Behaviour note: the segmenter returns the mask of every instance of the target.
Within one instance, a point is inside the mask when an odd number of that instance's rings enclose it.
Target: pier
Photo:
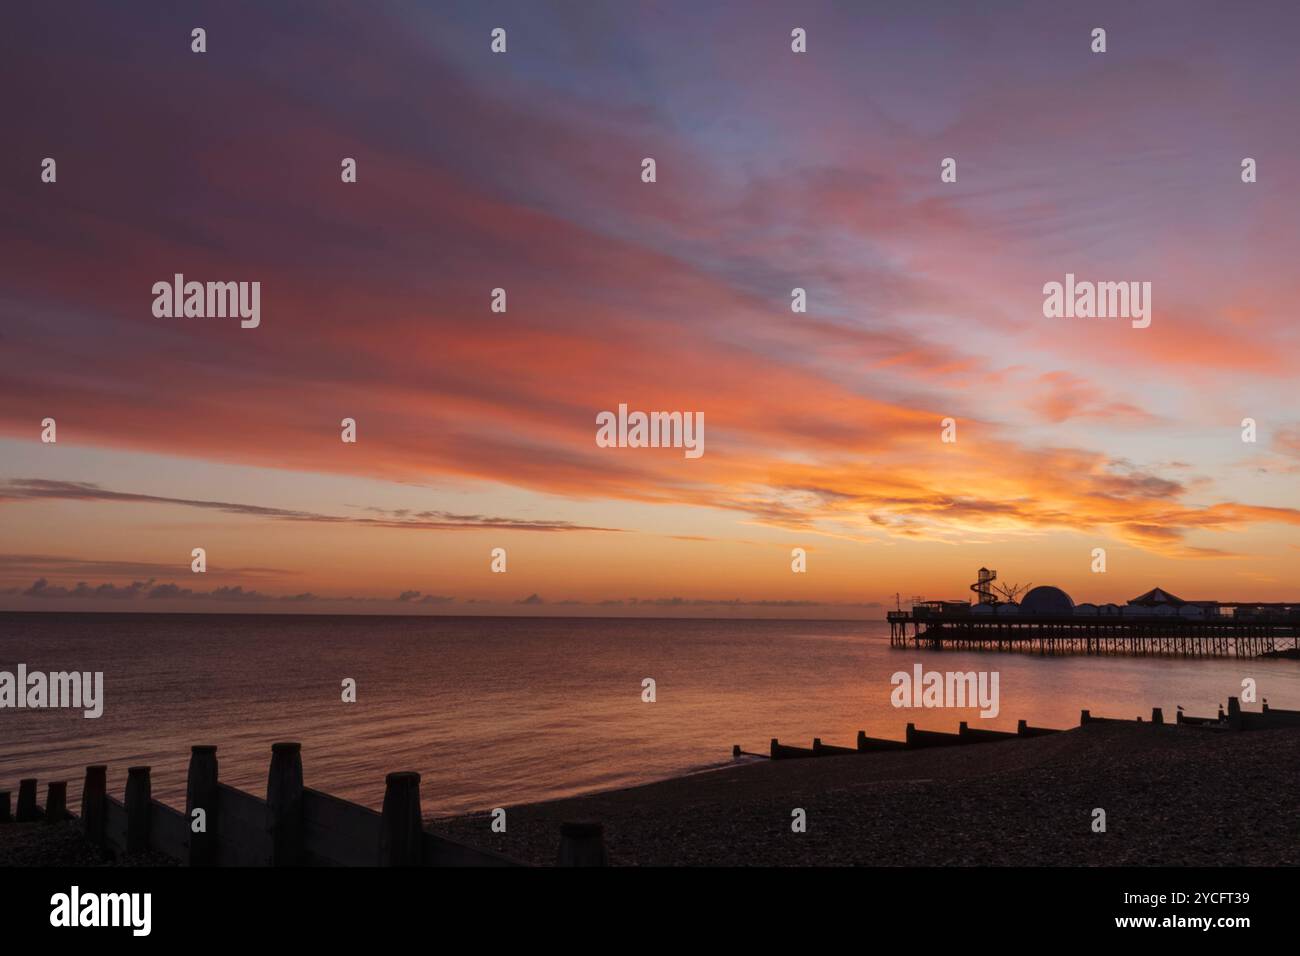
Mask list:
[[[887,612],[891,646],[959,650],[1016,651],[1044,654],[1063,654],[1254,658],[1264,656],[1300,656],[1300,602],[1280,603],[1213,601],[1185,601],[1157,587],[1125,604],[1076,604],[1061,589],[1046,586],[1031,589],[1021,601],[997,599],[991,584],[997,573],[981,567],[979,582],[971,587],[979,596],[978,602],[914,600],[911,608]]]
[[[1040,618],[1012,620],[961,619],[954,615],[931,616],[914,612],[888,612],[891,645],[897,647],[913,646],[933,649],[1027,651],[1042,654],[1120,654],[1195,657],[1256,657],[1295,649],[1300,625],[1294,621],[1253,621],[1122,620],[1063,618]]]

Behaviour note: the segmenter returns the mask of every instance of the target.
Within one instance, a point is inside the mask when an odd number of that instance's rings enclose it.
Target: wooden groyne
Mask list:
[[[449,840],[423,828],[418,772],[388,773],[381,812],[304,786],[300,743],[273,743],[266,800],[219,782],[216,746],[193,746],[189,765],[184,813],[152,798],[151,767],[128,767],[123,801],[107,793],[107,765],[87,766],[79,817],[66,809],[67,781],[50,781],[44,806],[37,805],[37,779],[20,780],[16,809],[11,813],[10,791],[0,791],[0,823],[78,820],[90,842],[116,855],[153,852],[192,866],[515,866],[524,865],[503,855]],[[600,823],[563,823],[557,860],[559,865],[605,865],[607,860]]]
[[[906,749],[906,742],[882,738],[875,738],[867,736],[864,731],[859,730],[857,737],[857,751],[862,752],[897,750]]]
[[[830,756],[928,748],[932,747],[971,744],[1058,733],[1056,729],[1030,727],[1025,720],[1019,720],[1017,732],[971,729],[963,720],[958,733],[918,730],[913,722],[906,724],[904,740],[871,737],[859,730],[855,747],[825,745],[820,738],[814,738],[812,748],[806,748],[783,744],[776,738],[771,739],[769,757],[773,759],[786,759]],[[739,745],[733,745],[733,755],[744,754]]]
[[[1288,727],[1300,727],[1300,711],[1271,708],[1265,700],[1259,713],[1241,710],[1237,697],[1229,697],[1226,713],[1221,707],[1216,718],[1205,718],[1186,715],[1180,709],[1176,715],[1176,723],[1194,726],[1208,726],[1221,729],[1238,730],[1258,730]]]
[[[959,741],[964,743],[989,742],[1016,738],[1019,733],[976,728],[972,729],[965,720],[959,723]]]
[[[775,760],[835,756],[892,750],[909,750],[988,743],[1060,733],[1060,729],[1032,727],[1022,718],[1015,732],[970,728],[965,720],[961,722],[957,733],[917,729],[914,723],[907,723],[903,740],[872,738],[859,730],[856,748],[825,745],[815,737],[811,749],[783,744],[776,737],[770,740],[770,758]],[[1185,715],[1179,708],[1174,725],[1233,731],[1258,730],[1300,726],[1300,711],[1270,708],[1266,701],[1259,712],[1242,711],[1237,697],[1229,697],[1227,712],[1221,709],[1216,717],[1201,718]],[[1081,710],[1079,727],[1095,724],[1140,724],[1161,725],[1165,723],[1162,708],[1154,707],[1148,723],[1139,717],[1132,719],[1093,716],[1089,710]],[[732,753],[741,754],[739,745],[735,745]]]

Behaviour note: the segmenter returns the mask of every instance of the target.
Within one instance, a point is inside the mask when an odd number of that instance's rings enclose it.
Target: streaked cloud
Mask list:
[[[1255,449],[1240,443],[1236,422],[1291,409],[1300,341],[1293,318],[1300,134],[1284,123],[1298,72],[1290,45],[1300,14],[1280,6],[1242,16],[1217,4],[1097,8],[1123,21],[1127,42],[1100,66],[1071,38],[1078,25],[1052,6],[979,11],[909,7],[871,13],[834,2],[807,7],[814,51],[805,62],[777,55],[790,28],[780,5],[744,2],[707,17],[687,9],[565,12],[518,2],[502,9],[532,43],[489,61],[478,8],[300,6],[282,18],[252,4],[223,10],[226,31],[257,39],[225,50],[221,77],[176,67],[166,83],[123,62],[175,62],[175,41],[144,12],[89,3],[26,6],[10,17],[11,72],[62,77],[13,102],[11,137],[60,156],[58,189],[41,187],[22,149],[0,181],[7,222],[0,229],[0,433],[33,443],[44,416],[60,422],[50,462],[0,484],[0,507],[24,524],[1,571],[77,592],[76,578],[155,588],[176,570],[154,539],[114,561],[130,519],[273,525],[275,557],[243,556],[208,600],[244,603],[278,575],[322,592],[323,542],[346,553],[352,531],[543,532],[552,566],[565,567],[583,533],[614,532],[630,563],[658,529],[646,508],[674,515],[670,538],[709,553],[673,573],[718,574],[721,548],[788,535],[852,545],[1000,547],[1029,538],[1057,556],[1078,533],[1168,559],[1272,562],[1299,521],[1288,477],[1300,452],[1292,415]],[[263,326],[253,333],[206,320],[154,320],[150,285],[179,271],[193,277],[255,277],[264,285]],[[594,414],[618,405],[703,410],[710,438],[704,459],[595,448]],[[1153,327],[1042,319],[1041,285],[1067,273],[1154,281]],[[148,469],[159,454],[276,475],[205,495]],[[142,456],[136,474],[111,482],[56,470],[66,448],[106,448]],[[355,483],[357,490],[294,508],[303,476]],[[608,559],[595,573],[610,602],[625,601],[627,567]],[[101,553],[48,558],[47,530],[82,539]],[[1233,178],[1243,149],[1261,154],[1262,181],[1247,188]],[[477,491],[482,509],[445,508],[439,488]],[[655,154],[662,178],[651,190],[635,178],[641,156]],[[957,155],[959,183],[940,187],[937,159]],[[398,604],[446,604],[436,581]],[[358,157],[357,186],[337,182],[339,157]],[[766,548],[735,560],[753,577],[767,566]],[[488,313],[488,291],[507,287],[509,312]],[[341,417],[358,420],[358,444],[339,443]],[[939,421],[959,421],[959,443],[939,444]],[[789,312],[792,287],[808,289],[809,313]],[[391,484],[396,506],[359,489]],[[558,594],[549,583],[528,582],[516,594]],[[568,508],[590,508],[601,520],[562,519]],[[731,23],[720,44],[711,16]],[[1203,45],[1217,31],[1241,42]]]
[[[459,515],[438,511],[406,512],[367,508],[386,516],[381,518],[322,514],[245,504],[187,499],[116,491],[101,488],[94,483],[59,481],[40,479],[15,479],[0,482],[0,503],[39,500],[60,500],[120,503],[159,504],[217,511],[229,515],[287,521],[440,531],[452,530],[571,531],[615,531],[619,529],[581,526],[562,521],[498,518],[479,515]]]

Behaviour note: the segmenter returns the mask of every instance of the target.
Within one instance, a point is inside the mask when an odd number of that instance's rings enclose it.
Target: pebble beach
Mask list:
[[[561,821],[600,821],[612,865],[1113,866],[1297,865],[1300,861],[1300,808],[1291,796],[1300,773],[1300,728],[1232,733],[1169,725],[1093,724],[1055,735],[957,747],[777,761],[764,760],[633,788],[507,809],[507,833],[492,834],[488,814],[433,821],[433,830],[540,865],[554,864]],[[806,810],[807,832],[792,832],[793,809]],[[1106,832],[1093,832],[1095,809],[1105,810]]]
[[[790,866],[1272,866],[1300,864],[1300,807],[1291,796],[1300,772],[1300,727],[1236,733],[1169,725],[1097,723],[1053,735],[974,745],[776,761],[747,758],[730,767],[630,788],[508,808],[506,833],[492,833],[490,814],[480,813],[428,821],[429,830],[536,865],[554,865],[562,821],[601,822],[611,865]],[[51,825],[42,822],[0,825],[0,866],[168,865],[175,862],[155,854],[117,859],[86,844],[74,820]],[[795,833],[790,825],[796,808],[806,813],[806,832]],[[1105,832],[1094,830],[1097,809],[1105,811]]]

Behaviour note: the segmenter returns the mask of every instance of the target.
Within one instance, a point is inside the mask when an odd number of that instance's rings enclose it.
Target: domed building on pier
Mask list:
[[[1027,615],[1052,616],[1071,616],[1074,611],[1074,602],[1066,592],[1054,586],[1039,586],[1033,588],[1025,594],[1020,603],[1021,613]]]

